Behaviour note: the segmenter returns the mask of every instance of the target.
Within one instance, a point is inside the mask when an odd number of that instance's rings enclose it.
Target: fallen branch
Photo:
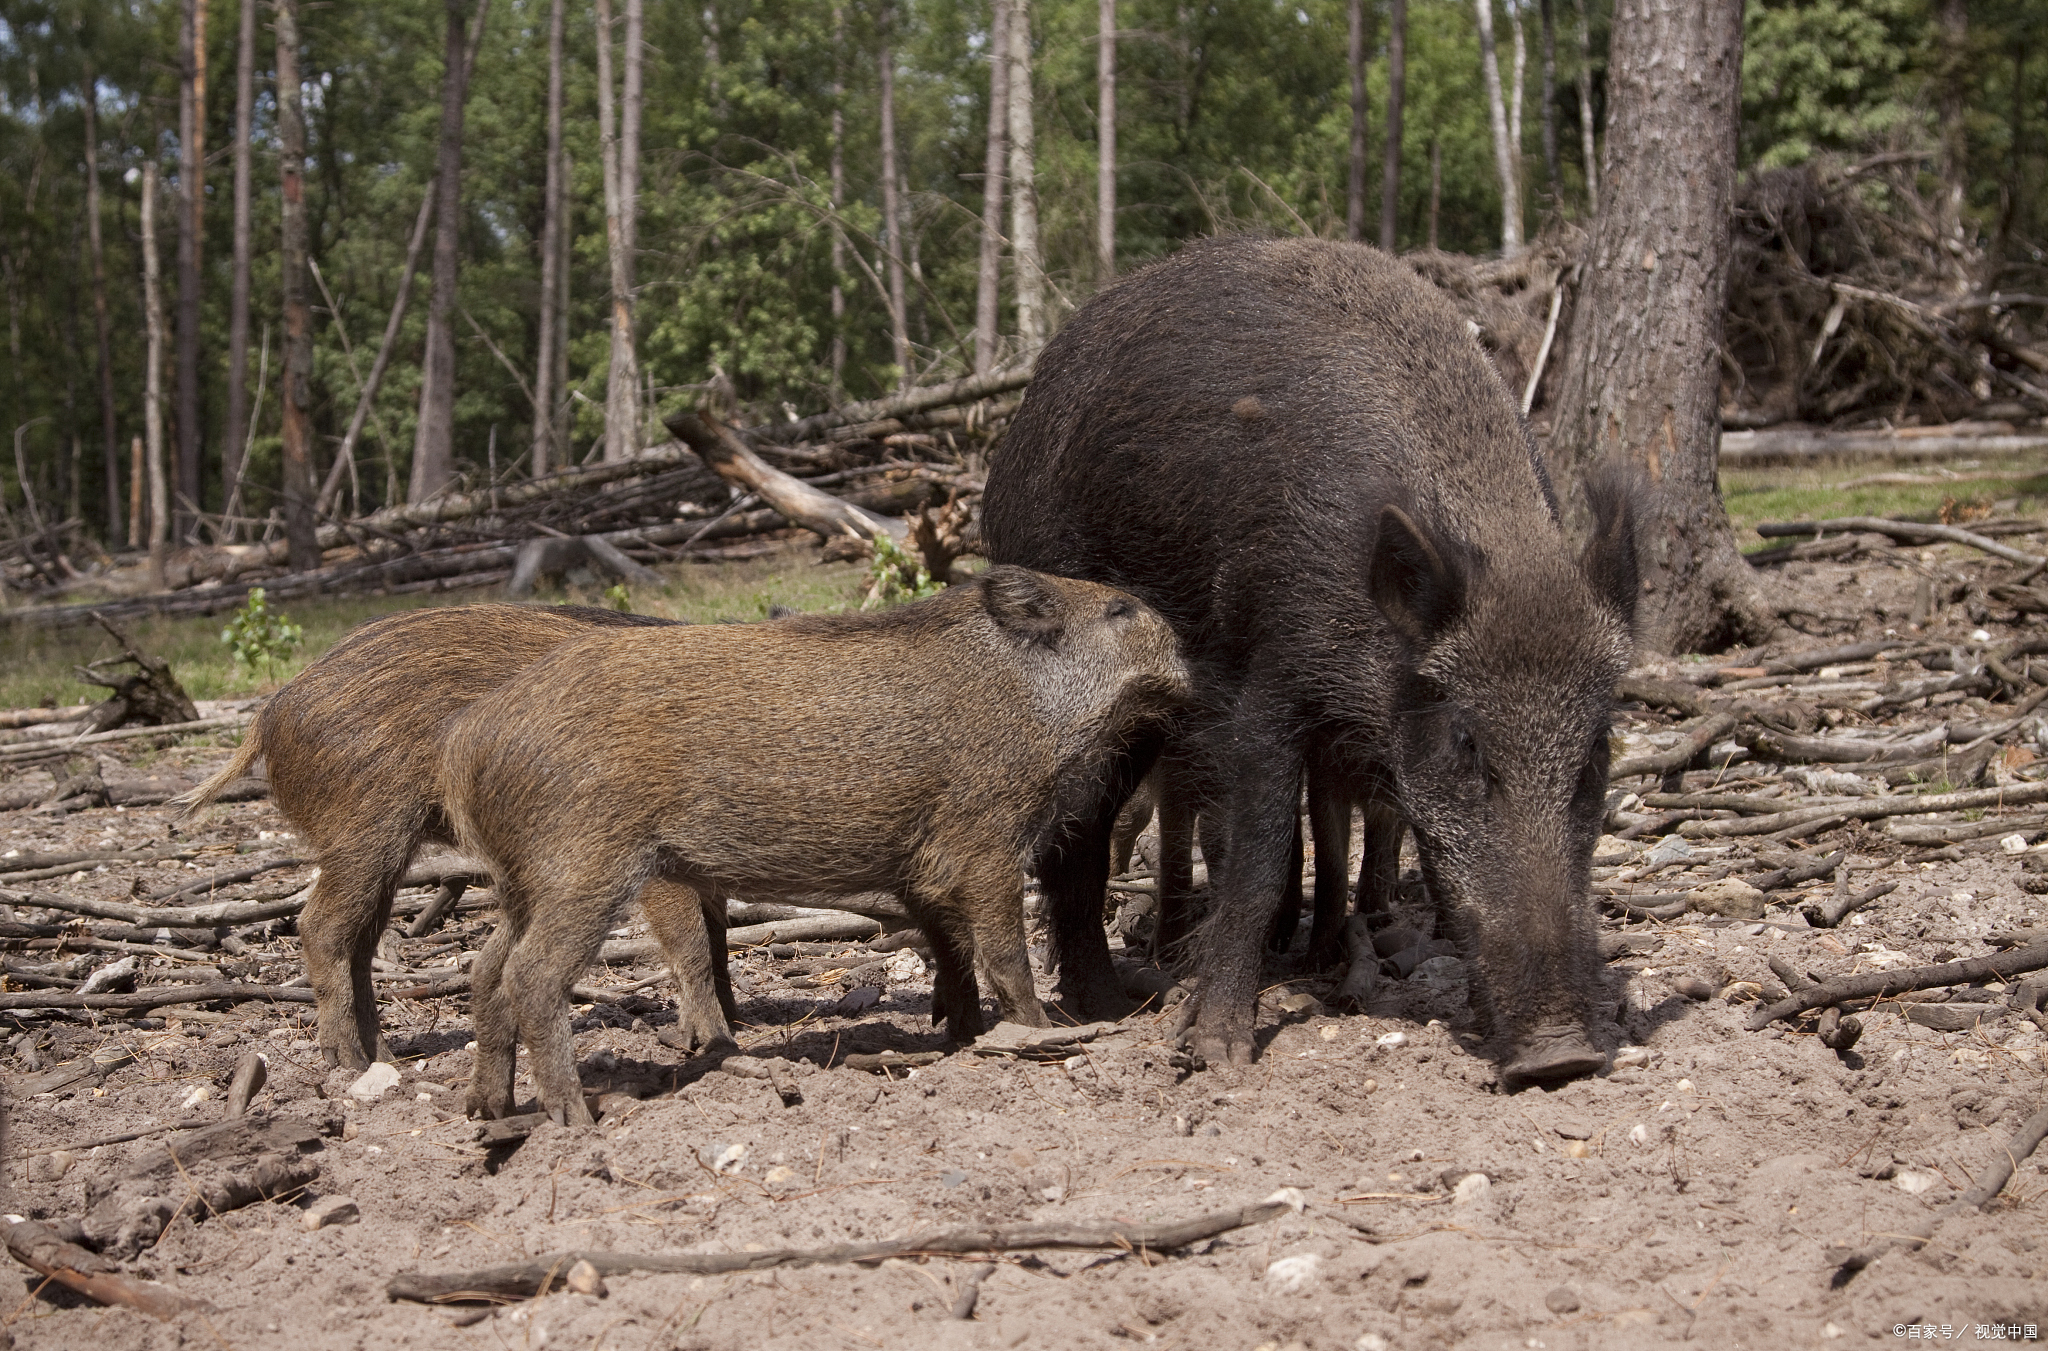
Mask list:
[[[1916,795],[1902,794],[1835,803],[1734,820],[1694,821],[1681,824],[1679,833],[1689,838],[1776,834],[1805,827],[1830,818],[1869,820],[1894,816],[1930,814],[1936,812],[2010,808],[2048,801],[2048,781],[1952,793]]]
[[[55,1009],[81,1009],[142,1011],[173,1005],[218,1002],[264,1002],[313,1004],[316,998],[309,987],[258,985],[238,981],[188,985],[166,984],[126,993],[78,995],[67,991],[21,992],[0,994],[0,1011]]]
[[[1844,918],[1874,901],[1896,890],[1898,882],[1887,882],[1874,885],[1851,896],[1844,887],[1838,887],[1835,895],[1826,902],[1803,906],[1801,913],[1811,926],[1817,928],[1833,928],[1839,926]]]
[[[1754,1012],[1745,1024],[1752,1032],[1809,1010],[1860,998],[1883,998],[1909,992],[1993,978],[2009,982],[2014,975],[2048,967],[2048,941],[2040,941],[2022,949],[1981,958],[1829,979]]]
[[[167,1322],[192,1311],[211,1311],[213,1305],[154,1282],[140,1280],[121,1274],[119,1263],[64,1240],[47,1226],[34,1220],[2,1221],[7,1251],[24,1265],[99,1304],[126,1306]]]
[[[969,403],[1020,389],[1029,384],[1032,375],[1028,370],[967,377],[934,386],[912,389],[896,395],[872,401],[844,405],[835,410],[792,421],[742,429],[738,434],[755,443],[794,444],[814,439],[835,428],[904,417],[927,410]]]
[[[1884,518],[1860,517],[1837,518],[1816,522],[1766,522],[1756,526],[1757,534],[1766,538],[1858,531],[1882,534],[1906,544],[1923,544],[1935,541],[1959,543],[2024,566],[2042,565],[2043,559],[2003,545],[1983,535],[1956,527],[1929,523],[1893,521]]]
[[[1723,713],[1709,716],[1702,722],[1688,729],[1686,739],[1669,750],[1628,758],[1614,763],[1610,768],[1609,779],[1617,779],[1644,774],[1654,774],[1660,777],[1683,770],[1695,758],[1736,728],[1737,722],[1732,715]]]
[[[828,494],[768,465],[737,433],[705,412],[681,412],[666,419],[669,429],[727,482],[757,495],[792,522],[828,538],[847,534],[865,542],[878,535],[899,541],[906,537],[907,527]]]
[[[250,720],[250,715],[232,714],[169,724],[132,727],[73,737],[58,737],[40,741],[22,742],[0,747],[0,763],[34,759],[53,754],[67,753],[79,747],[148,736],[190,734],[245,726]]]
[[[815,1249],[773,1249],[756,1252],[645,1254],[574,1250],[552,1253],[528,1262],[473,1271],[442,1274],[402,1273],[386,1284],[387,1299],[427,1303],[508,1302],[529,1298],[563,1286],[569,1268],[587,1260],[601,1275],[647,1272],[706,1275],[835,1264],[871,1264],[897,1257],[1057,1249],[1112,1249],[1169,1252],[1238,1229],[1268,1222],[1294,1208],[1288,1199],[1260,1203],[1181,1221],[1147,1224],[1123,1222],[1031,1224],[993,1228],[963,1228],[929,1232],[904,1238]]]
[[[301,911],[311,890],[310,885],[285,898],[263,901],[226,901],[194,907],[163,908],[0,888],[0,901],[15,905],[26,905],[118,921],[149,928],[213,929],[224,926],[236,926],[294,915]]]

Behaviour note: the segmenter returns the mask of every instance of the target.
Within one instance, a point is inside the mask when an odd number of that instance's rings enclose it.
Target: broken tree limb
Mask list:
[[[792,522],[828,538],[848,534],[865,542],[878,535],[900,542],[907,535],[907,527],[828,494],[767,464],[736,432],[705,412],[682,412],[665,419],[669,430],[698,454],[709,467],[734,486],[754,493]]]
[[[1831,818],[1870,820],[1893,816],[1929,814],[1938,812],[2009,808],[2048,801],[2048,782],[2031,782],[2002,787],[1941,794],[1900,794],[1835,803],[1734,820],[1690,821],[1680,824],[1679,833],[1687,838],[1778,834]]]
[[[1669,750],[1628,758],[1614,763],[1610,769],[1610,780],[1645,774],[1665,775],[1684,769],[1696,757],[1736,728],[1738,722],[1731,714],[1713,714],[1693,727],[1684,729],[1687,733],[1686,739]]]
[[[1754,1031],[1809,1010],[1860,998],[1883,998],[1907,992],[1966,983],[1987,978],[2009,981],[2015,975],[2048,967],[2048,940],[1993,956],[1895,970],[1831,978],[1754,1012],[1747,1021],[1747,1029]]]
[[[647,1272],[706,1275],[835,1264],[870,1264],[897,1257],[1057,1249],[1113,1249],[1169,1252],[1237,1229],[1268,1222],[1293,1209],[1288,1201],[1270,1201],[1179,1221],[1147,1224],[1126,1222],[1037,1224],[933,1231],[904,1238],[815,1249],[773,1249],[757,1252],[649,1254],[573,1250],[549,1254],[531,1261],[475,1271],[440,1274],[402,1273],[386,1284],[387,1299],[427,1303],[506,1302],[525,1299],[563,1286],[571,1266],[587,1260],[601,1275]]]
[[[286,898],[263,901],[226,901],[194,907],[155,907],[0,888],[0,901],[15,905],[26,905],[119,921],[146,928],[186,928],[209,929],[255,923],[299,913],[311,891],[310,884]]]
[[[126,1306],[167,1322],[192,1311],[211,1311],[213,1305],[151,1281],[140,1280],[121,1274],[119,1263],[64,1240],[46,1225],[33,1220],[1,1221],[8,1253],[24,1265],[99,1304]]]
[[[1930,523],[1894,521],[1875,517],[1844,517],[1815,522],[1765,522],[1756,527],[1758,534],[1766,538],[1858,531],[1882,534],[1906,544],[1923,544],[1938,541],[1962,544],[2024,566],[2040,565],[2044,559],[2003,545],[1983,535],[1956,527]]]
[[[126,993],[80,995],[67,991],[20,992],[0,994],[0,1011],[39,1009],[82,1009],[140,1011],[180,1004],[220,1002],[266,1002],[314,1004],[314,992],[308,987],[275,986],[235,982],[196,984],[166,984]]]
[[[1030,382],[1031,374],[1028,370],[967,377],[942,384],[913,389],[882,399],[844,405],[837,409],[793,421],[748,428],[738,433],[750,441],[778,444],[793,444],[815,439],[834,428],[899,418],[937,408],[974,402],[1024,388]]]
[[[1761,727],[1744,727],[1737,733],[1736,739],[1761,758],[1787,763],[1830,764],[1874,764],[1923,758],[1939,750],[1948,743],[1948,728],[1944,725],[1905,741],[1885,742],[1843,738],[1802,737],[1777,733]]]
[[[55,753],[64,753],[79,747],[155,735],[183,735],[241,727],[250,721],[250,715],[232,714],[170,724],[124,728],[81,736],[53,738],[45,741],[26,742],[0,747],[0,762],[29,760]]]

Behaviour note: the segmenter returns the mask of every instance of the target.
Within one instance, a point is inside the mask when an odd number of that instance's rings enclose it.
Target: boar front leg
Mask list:
[[[504,961],[500,998],[510,1004],[530,1056],[530,1067],[539,1091],[542,1109],[564,1125],[594,1125],[594,1120],[582,1092],[568,1012],[570,988],[596,957],[613,916],[623,910],[638,888],[630,884],[623,889],[598,877],[576,880],[564,879],[558,891],[535,898],[529,909],[529,921]]]
[[[465,1101],[466,1114],[474,1118],[500,1119],[511,1114],[515,1065],[516,1017],[505,996],[502,978],[506,960],[518,936],[510,917],[505,915],[473,964],[471,1004],[477,1048],[474,1059],[471,1083]]]
[[[660,945],[677,986],[677,1032],[686,1049],[694,1051],[718,1042],[733,1042],[728,1016],[731,998],[724,942],[723,903],[717,903],[716,946],[712,941],[709,913],[714,890],[659,876],[642,886],[640,904]]]

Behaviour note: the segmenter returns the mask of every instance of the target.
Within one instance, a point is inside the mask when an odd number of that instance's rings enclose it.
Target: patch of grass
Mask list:
[[[1721,475],[1722,491],[1739,546],[1748,551],[1781,542],[1760,540],[1753,532],[1757,524],[1769,521],[1817,520],[1843,516],[1875,516],[1938,521],[1946,505],[1953,503],[1973,509],[1976,514],[2033,515],[2048,507],[2048,473],[2037,463],[1993,463],[1976,470],[1997,476],[1913,484],[1856,482],[1884,474],[1909,474],[1936,479],[1933,467],[1861,463],[1852,465],[1808,466],[1727,470]]]
[[[382,616],[435,605],[487,603],[499,599],[495,589],[448,596],[308,598],[273,602],[273,606],[303,627],[303,641],[288,660],[277,663],[275,673],[238,666],[220,635],[231,615],[147,618],[121,625],[142,649],[163,656],[194,699],[216,699],[265,692],[290,679],[358,624]],[[630,593],[631,607],[643,613],[696,622],[751,622],[765,618],[771,605],[781,604],[803,612],[853,608],[868,585],[863,566],[777,558],[721,564],[693,564],[664,572],[669,582],[661,590]],[[119,656],[115,642],[94,624],[58,630],[0,626],[0,709],[95,702],[107,692],[77,680],[72,669],[93,659]],[[601,586],[536,597],[535,604],[607,605]]]

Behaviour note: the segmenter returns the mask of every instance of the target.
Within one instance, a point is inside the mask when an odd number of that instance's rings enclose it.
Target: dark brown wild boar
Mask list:
[[[1506,1083],[1566,1077],[1598,1067],[1604,997],[1588,896],[1590,857],[1603,813],[1612,685],[1630,659],[1636,571],[1628,492],[1618,481],[1595,486],[1591,541],[1581,553],[1568,542],[1547,476],[1513,399],[1448,302],[1399,261],[1361,244],[1228,240],[1196,245],[1097,294],[1041,353],[1030,390],[990,469],[983,532],[993,559],[1124,587],[1159,609],[1179,633],[1196,676],[1196,716],[1163,757],[1163,800],[1192,799],[1226,848],[1194,959],[1193,1047],[1210,1060],[1249,1061],[1262,938],[1281,894],[1302,782],[1310,772],[1340,800],[1379,801],[1414,830],[1428,889],[1473,967],[1473,1003],[1503,1044]],[[1098,920],[1115,802],[1109,793],[1040,859],[1064,990],[1092,1017],[1123,1006]]]
[[[299,921],[302,948],[316,1001],[318,1044],[327,1063],[355,1069],[392,1056],[380,1033],[370,965],[406,867],[424,842],[454,843],[442,806],[441,745],[449,723],[470,704],[558,645],[598,629],[672,627],[672,622],[597,608],[481,605],[419,610],[364,623],[306,668],[265,704],[230,763],[189,795],[188,816],[261,758],[266,762],[273,801],[311,847],[321,871]],[[655,882],[640,899],[678,982],[678,1030],[694,1045],[730,1038],[731,997],[725,958],[723,902],[701,909],[696,895]]]
[[[475,966],[476,1067],[467,1105],[476,1114],[504,1115],[512,1105],[515,1034],[525,1039],[544,1108],[567,1122],[587,1122],[565,1008],[568,988],[593,958],[614,915],[642,884],[657,878],[705,897],[897,893],[928,936],[938,965],[932,1011],[961,1042],[983,1030],[974,967],[978,959],[1008,1020],[1043,1026],[1025,951],[1022,908],[1025,865],[1078,801],[1093,801],[1105,764],[1127,758],[1184,696],[1188,679],[1168,626],[1150,607],[1107,587],[997,567],[932,599],[884,613],[801,617],[758,625],[593,633],[563,645],[468,710],[449,731],[445,761],[449,811],[464,845],[494,863],[504,920]]]

